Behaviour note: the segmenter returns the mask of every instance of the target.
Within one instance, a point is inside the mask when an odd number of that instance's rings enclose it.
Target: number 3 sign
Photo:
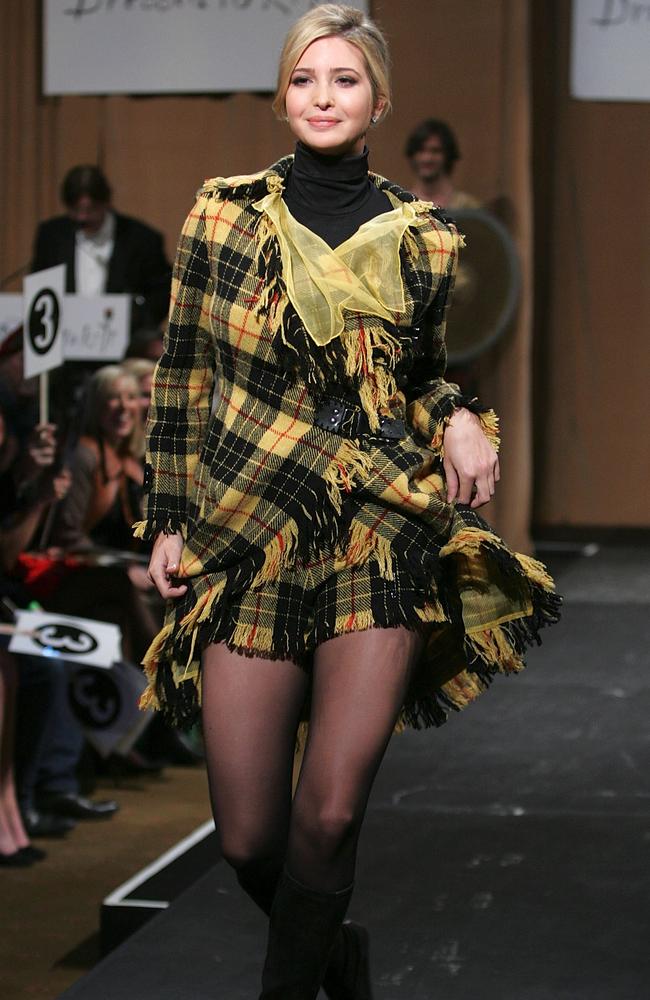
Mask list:
[[[20,609],[16,616],[16,632],[10,640],[9,647],[10,652],[61,658],[67,661],[105,668],[109,668],[121,658],[121,633],[116,625],[92,620],[55,614],[44,611],[28,611]]]
[[[61,335],[63,298],[65,289],[65,265],[59,265],[25,277],[23,284],[24,310],[24,377],[28,378],[41,374],[59,366],[63,363],[63,339]]]

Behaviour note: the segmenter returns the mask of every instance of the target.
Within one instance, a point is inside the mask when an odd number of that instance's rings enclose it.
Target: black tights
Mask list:
[[[292,662],[246,657],[215,643],[204,650],[202,670],[204,731],[212,803],[222,854],[235,869],[243,887],[265,911],[269,912],[277,877],[284,863],[293,877],[313,889],[330,892],[347,887],[353,881],[358,838],[370,791],[406,693],[410,670],[419,641],[415,634],[403,628],[367,630],[337,637],[321,645],[315,653],[310,727],[300,776],[292,803],[292,772],[296,731],[307,688],[307,675]]]

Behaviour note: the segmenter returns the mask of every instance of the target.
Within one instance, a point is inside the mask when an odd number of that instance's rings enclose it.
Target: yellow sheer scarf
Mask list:
[[[348,240],[333,249],[320,237],[296,220],[287,209],[279,191],[274,191],[255,203],[252,207],[266,214],[273,223],[279,242],[287,293],[308,334],[317,345],[324,346],[343,333],[345,320],[343,310],[373,315],[394,322],[395,313],[405,313],[405,293],[402,279],[399,252],[401,241],[408,226],[424,221],[410,202],[365,222]]]

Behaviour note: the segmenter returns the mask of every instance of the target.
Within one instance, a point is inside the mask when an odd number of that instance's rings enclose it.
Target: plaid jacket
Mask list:
[[[177,720],[189,716],[199,679],[198,642],[217,634],[220,611],[230,596],[273,579],[296,560],[335,551],[347,566],[376,558],[388,578],[399,564],[421,581],[426,600],[418,611],[420,620],[445,623],[455,614],[441,587],[441,551],[470,530],[469,549],[478,542],[508,552],[476,515],[446,504],[441,452],[443,429],[455,406],[468,404],[455,385],[445,382],[445,320],[461,240],[451,220],[378,175],[370,175],[394,206],[412,201],[420,223],[407,229],[400,249],[406,308],[391,324],[375,316],[347,312],[344,333],[333,344],[318,348],[307,336],[286,293],[281,255],[272,223],[253,205],[269,192],[281,190],[293,158],[289,156],[260,174],[207,181],[182,229],[173,275],[170,318],[164,351],[154,377],[148,432],[144,520],[135,527],[140,538],[179,530],[186,540],[179,575],[188,586],[187,594],[169,607],[166,623],[145,661],[152,684],[151,703],[165,703]],[[323,430],[313,422],[322,392],[355,396],[375,428],[382,413],[407,419],[408,433],[402,441],[349,438]],[[470,625],[484,631],[500,621],[527,616],[532,610],[530,587],[525,585],[492,597]],[[452,682],[467,665],[461,642],[458,654],[441,662],[435,685]],[[451,705],[462,704],[477,676],[461,679],[457,695],[445,695]],[[482,415],[486,432],[496,442],[496,422],[491,412]],[[414,705],[407,721],[429,718]],[[508,554],[514,572],[522,575],[520,558]]]

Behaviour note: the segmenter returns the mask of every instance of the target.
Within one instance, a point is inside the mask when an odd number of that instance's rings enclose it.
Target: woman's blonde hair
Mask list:
[[[381,30],[364,12],[348,6],[326,3],[318,6],[301,17],[288,32],[280,55],[277,88],[272,106],[278,118],[286,118],[285,98],[292,72],[305,49],[316,40],[326,37],[338,36],[355,45],[364,56],[372,89],[373,102],[384,101],[385,105],[377,117],[377,122],[384,118],[391,109],[390,61],[387,41]]]
[[[94,372],[87,385],[85,396],[85,404],[81,420],[80,435],[91,437],[100,442],[103,437],[101,425],[101,415],[103,408],[110,396],[115,383],[121,379],[126,379],[132,383],[135,395],[139,396],[140,390],[138,381],[134,374],[126,370],[120,365],[107,365]],[[144,453],[144,430],[139,419],[136,419],[130,436],[124,443],[124,452],[139,460]]]
[[[132,357],[134,358],[128,358],[121,362],[121,368],[129,374],[133,375],[139,381],[144,377],[148,375],[152,375],[156,366],[154,361],[146,358]]]

